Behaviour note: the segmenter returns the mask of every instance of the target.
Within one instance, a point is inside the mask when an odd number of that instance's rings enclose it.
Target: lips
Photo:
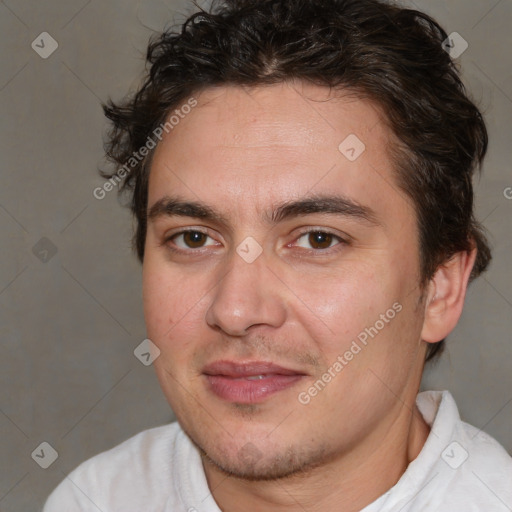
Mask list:
[[[212,392],[220,398],[230,402],[249,404],[261,402],[272,395],[289,388],[305,377],[304,373],[293,369],[287,368],[268,362],[253,361],[249,362],[218,361],[204,367],[203,373]]]

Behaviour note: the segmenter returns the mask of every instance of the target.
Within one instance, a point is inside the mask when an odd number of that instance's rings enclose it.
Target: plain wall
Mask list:
[[[104,183],[96,171],[102,160],[102,136],[107,126],[99,104],[110,96],[117,100],[137,85],[141,75],[148,38],[166,25],[181,21],[194,9],[191,3],[155,0],[64,1],[6,0],[0,4],[0,34],[2,49],[0,77],[1,141],[0,231],[2,239],[0,278],[0,511],[39,511],[48,493],[79,463],[142,430],[170,421],[173,417],[150,367],[143,366],[132,353],[145,336],[141,296],[141,270],[130,248],[132,221],[128,211],[120,207],[114,190],[102,200],[93,198],[93,190]],[[433,15],[449,32],[459,32],[470,46],[459,58],[467,86],[484,111],[491,139],[482,179],[476,182],[477,216],[488,228],[495,255],[490,270],[470,287],[462,320],[449,338],[447,351],[438,364],[425,372],[424,389],[451,389],[464,420],[490,433],[512,452],[512,343],[512,292],[511,237],[512,202],[503,192],[512,185],[511,161],[512,133],[512,2],[508,0],[419,0],[413,5]],[[59,458],[47,469],[40,468],[30,455],[44,441],[56,448]],[[45,30],[59,43],[52,56],[42,59],[30,45]]]

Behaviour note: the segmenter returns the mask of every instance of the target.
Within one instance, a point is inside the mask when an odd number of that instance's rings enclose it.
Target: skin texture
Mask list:
[[[207,205],[222,216],[217,220],[165,214],[149,216],[143,271],[144,304],[148,335],[162,352],[154,364],[161,387],[183,428],[203,453],[203,464],[212,494],[223,511],[359,510],[393,486],[422,448],[429,431],[415,405],[427,343],[438,341],[453,329],[460,315],[475,253],[459,253],[440,268],[425,290],[420,289],[418,234],[413,205],[397,185],[387,148],[396,142],[377,107],[354,96],[299,82],[247,89],[233,86],[209,88],[196,95],[199,104],[161,141],[153,157],[149,184],[148,213],[157,202],[170,196]],[[203,372],[205,365],[219,360],[268,361],[303,373],[299,382],[254,404],[228,402],[213,393]],[[272,224],[268,219],[276,205],[312,196],[337,195],[372,209],[375,223],[352,216],[327,213],[300,214]],[[297,400],[348,350],[361,332],[375,324],[396,303],[402,308],[306,405]],[[365,143],[365,151],[352,162],[337,147],[351,133]],[[256,240],[264,252],[250,264],[235,251],[248,236]],[[177,233],[185,228],[206,233],[193,240]],[[307,232],[331,232],[321,245]]]

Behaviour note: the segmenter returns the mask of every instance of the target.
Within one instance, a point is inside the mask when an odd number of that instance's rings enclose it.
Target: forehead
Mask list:
[[[392,135],[382,122],[383,115],[373,103],[359,99],[354,94],[344,90],[332,91],[326,87],[312,85],[301,82],[252,87],[225,86],[205,89],[197,96],[198,104],[179,124],[168,138],[171,145],[180,145],[191,129],[200,140],[202,146],[197,148],[197,155],[223,147],[244,149],[275,148],[281,150],[287,147],[296,151],[335,151],[335,156],[342,138],[352,133],[369,142],[383,142]]]
[[[388,150],[394,139],[379,109],[373,104],[342,91],[332,92],[328,88],[301,83],[247,88],[228,86],[207,89],[195,96],[197,104],[163,139],[156,149],[150,174],[149,205],[165,193],[178,194],[223,206],[227,210],[237,207],[239,213],[251,208],[263,208],[272,202],[299,197],[309,192],[320,193],[339,192],[345,196],[385,207],[385,197],[395,210],[410,208],[406,199],[398,188]]]

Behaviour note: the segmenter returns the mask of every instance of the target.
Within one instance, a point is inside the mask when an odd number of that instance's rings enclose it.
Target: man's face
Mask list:
[[[259,478],[283,476],[346,454],[360,444],[377,444],[416,395],[425,349],[420,341],[424,314],[420,305],[418,235],[413,207],[397,186],[387,149],[393,141],[375,106],[356,98],[329,96],[328,88],[282,84],[248,90],[237,87],[209,88],[197,96],[198,103],[160,143],[154,156],[149,180],[148,227],[143,268],[144,299],[148,336],[162,352],[154,363],[161,386],[183,429],[217,466],[240,476]]]

